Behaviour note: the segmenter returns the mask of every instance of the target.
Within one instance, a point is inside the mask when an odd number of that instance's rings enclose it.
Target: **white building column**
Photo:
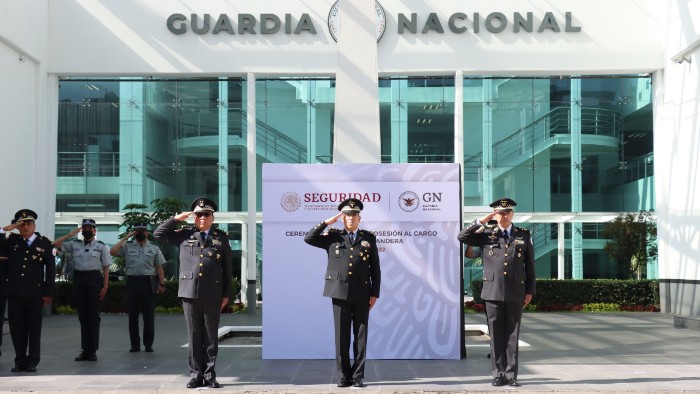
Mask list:
[[[581,108],[582,102],[581,83],[581,79],[577,78],[571,78],[571,99],[570,106],[571,110],[570,123],[569,127],[571,139],[570,149],[571,179],[571,212],[578,213],[582,211],[582,174],[583,164],[581,150]],[[571,232],[572,262],[572,279],[583,279],[582,238],[582,224],[578,222],[573,222]]]
[[[246,121],[247,129],[246,138],[247,154],[246,159],[247,167],[245,172],[247,188],[247,216],[246,223],[242,230],[242,261],[243,259],[241,278],[241,292],[246,295],[247,313],[255,313],[257,297],[256,293],[257,263],[256,258],[257,250],[256,239],[257,229],[256,225],[257,197],[257,185],[256,122],[256,78],[254,73],[248,73],[246,77],[246,108],[247,116]]]

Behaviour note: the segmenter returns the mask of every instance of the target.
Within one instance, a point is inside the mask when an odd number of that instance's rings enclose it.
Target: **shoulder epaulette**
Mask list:
[[[214,231],[220,234],[222,234],[226,236],[228,236],[228,233],[225,231],[221,229],[217,228],[215,228]]]
[[[342,230],[335,228],[332,228],[328,229],[329,234],[330,233],[332,232],[336,232],[338,233],[342,232]]]
[[[516,226],[515,228],[519,231],[528,233],[530,232],[529,229]]]
[[[97,240],[98,243],[104,245],[105,245],[105,243],[99,240]]]

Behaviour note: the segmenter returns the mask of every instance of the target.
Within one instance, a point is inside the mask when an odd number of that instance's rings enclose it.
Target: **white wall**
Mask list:
[[[336,45],[328,32],[327,17],[334,0],[270,0],[253,2],[240,0],[179,1],[135,0],[107,1],[51,0],[49,18],[50,36],[49,55],[51,60],[49,72],[61,75],[143,75],[185,73],[216,75],[242,75],[247,72],[279,74],[334,74],[337,60]],[[378,65],[380,73],[427,74],[462,69],[467,74],[577,74],[645,72],[663,67],[663,41],[667,0],[597,0],[554,2],[547,0],[455,1],[381,0],[386,16],[386,30],[378,46]],[[226,33],[198,35],[190,31],[183,35],[173,35],[166,27],[166,19],[173,13],[211,15],[216,18],[225,12],[236,26],[238,13],[248,13],[258,17],[262,13],[273,13],[283,18],[287,12],[297,19],[304,13],[308,13],[318,34],[231,34]],[[511,29],[497,34],[487,32],[482,19],[490,13],[501,12],[510,18],[516,12],[532,12],[535,21],[540,21],[547,11],[552,12],[563,30],[567,10],[573,13],[573,25],[583,28],[580,33],[513,33]],[[480,33],[474,33],[467,21],[468,32],[461,34],[449,32],[447,19],[457,11],[471,16],[478,11],[482,20]],[[419,33],[398,34],[397,21],[399,12],[408,15],[417,13]],[[431,11],[436,13],[446,33],[420,33]]]
[[[696,50],[691,54],[693,62],[678,64],[669,59],[700,38],[700,0],[673,0],[671,4],[669,15],[665,62],[665,68],[654,81],[656,93],[655,102],[654,147],[659,249],[659,278],[669,283],[664,292],[662,287],[662,307],[666,301],[668,312],[684,314],[700,315],[700,299],[696,296],[700,289],[700,212],[700,134],[700,50]]]
[[[4,21],[0,24],[0,155],[3,159],[3,193],[0,208],[0,225],[9,224],[16,211],[26,208],[35,210],[39,215],[37,231],[52,237],[55,206],[55,158],[55,134],[48,128],[49,107],[56,107],[56,98],[48,99],[46,59],[48,15],[47,0],[29,0],[20,2],[4,1],[0,2],[0,13]]]

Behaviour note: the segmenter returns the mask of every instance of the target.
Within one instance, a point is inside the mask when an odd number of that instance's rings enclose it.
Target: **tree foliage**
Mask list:
[[[606,225],[603,235],[607,242],[604,248],[608,255],[624,267],[630,278],[640,279],[646,276],[646,267],[648,262],[657,258],[657,245],[656,240],[657,228],[655,219],[651,212],[643,211],[636,214],[620,214]]]

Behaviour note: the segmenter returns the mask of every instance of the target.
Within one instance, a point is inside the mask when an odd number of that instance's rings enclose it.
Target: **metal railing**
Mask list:
[[[84,176],[103,177],[115,177],[119,176],[119,152],[57,152],[57,176],[62,177],[80,177]]]
[[[607,172],[607,186],[610,188],[650,177],[654,175],[654,156],[653,152],[648,154],[626,162],[621,163],[619,167],[610,169]]]
[[[512,134],[496,143],[494,147],[494,165],[499,166],[506,160],[525,155],[533,156],[535,147],[558,135],[570,134],[571,107],[559,107],[550,111],[530,124],[519,129]],[[620,114],[610,110],[599,108],[581,107],[581,133],[588,135],[610,136],[619,140],[621,129]]]

